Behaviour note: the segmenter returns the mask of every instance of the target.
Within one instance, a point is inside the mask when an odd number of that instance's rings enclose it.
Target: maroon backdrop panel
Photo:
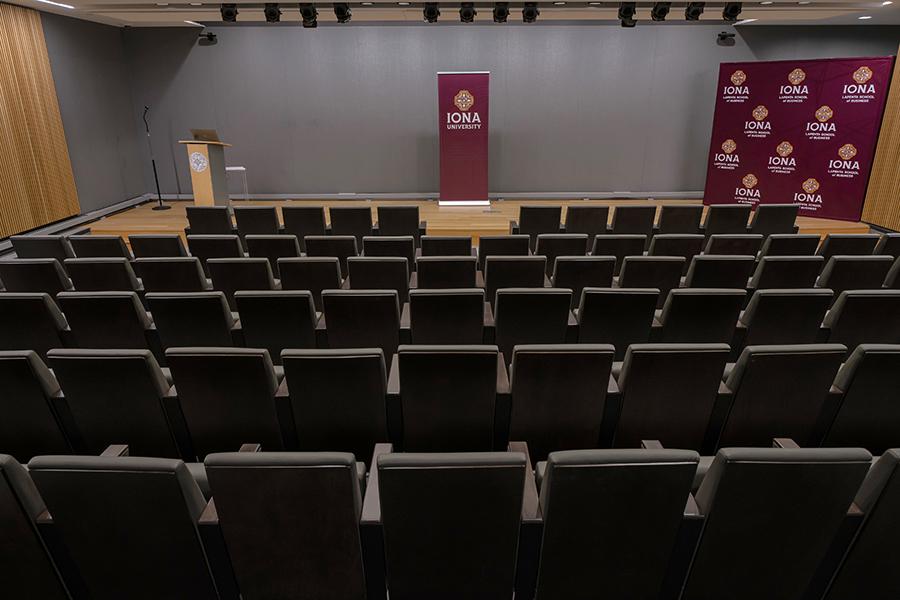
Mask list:
[[[488,144],[489,72],[472,72],[467,73],[438,73],[438,111],[440,151],[440,201],[488,201]]]
[[[704,203],[798,203],[801,215],[857,221],[860,216],[894,62],[893,56],[863,58],[735,63],[724,63],[720,66],[714,122],[708,161]]]

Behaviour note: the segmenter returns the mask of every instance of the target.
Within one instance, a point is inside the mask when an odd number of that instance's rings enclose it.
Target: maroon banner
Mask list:
[[[488,200],[488,138],[489,72],[439,72],[438,77],[438,104],[440,155],[440,201],[457,204],[486,204]]]
[[[801,215],[859,221],[894,62],[893,56],[864,58],[735,63],[720,64],[716,106],[708,162],[704,203],[798,203]]]

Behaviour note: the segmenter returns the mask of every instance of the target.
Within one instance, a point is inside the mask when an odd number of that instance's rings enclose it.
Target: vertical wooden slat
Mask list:
[[[894,230],[900,230],[900,65],[895,63],[891,84],[869,181],[862,217],[863,221]]]
[[[80,209],[53,78],[39,12],[0,2],[0,238],[78,214]]]

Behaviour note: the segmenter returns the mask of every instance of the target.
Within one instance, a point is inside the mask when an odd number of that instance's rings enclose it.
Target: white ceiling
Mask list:
[[[191,22],[201,24],[221,24],[220,3],[179,1],[165,2],[140,2],[132,0],[54,0],[74,7],[70,9],[36,0],[14,0],[16,4],[72,17],[118,26],[147,27],[192,27]],[[737,24],[741,26],[770,25],[900,25],[900,2],[816,0],[811,2],[775,0],[769,3],[744,2],[741,19],[754,21]],[[539,1],[540,15],[538,23],[553,21],[617,22],[618,2],[568,2],[563,6],[557,6],[551,1]],[[352,22],[345,26],[363,22],[423,23],[422,2],[415,2],[405,7],[395,1],[375,0],[371,3],[351,2]],[[237,1],[239,12],[238,23],[264,22],[263,2]],[[442,2],[440,23],[429,26],[452,23],[459,25],[458,8],[460,3]],[[281,25],[299,23],[300,17],[296,3],[281,3]],[[707,2],[701,22],[722,23],[721,14],[722,2]],[[329,2],[317,3],[319,23],[337,25]],[[491,22],[493,2],[475,2],[478,14],[475,22]],[[651,25],[650,12],[651,2],[638,2],[636,17],[640,25]],[[685,2],[672,4],[667,23],[684,23]],[[521,23],[521,2],[512,2],[510,8],[509,23]],[[860,16],[872,17],[861,21]]]

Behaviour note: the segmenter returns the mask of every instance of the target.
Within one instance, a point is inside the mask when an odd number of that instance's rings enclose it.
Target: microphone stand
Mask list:
[[[145,105],[143,115],[142,117],[144,122],[153,171],[158,199],[158,205],[153,207],[152,210],[159,211],[171,209],[172,207],[163,203],[161,195],[158,173],[153,152],[150,128],[147,117],[150,107]]]

